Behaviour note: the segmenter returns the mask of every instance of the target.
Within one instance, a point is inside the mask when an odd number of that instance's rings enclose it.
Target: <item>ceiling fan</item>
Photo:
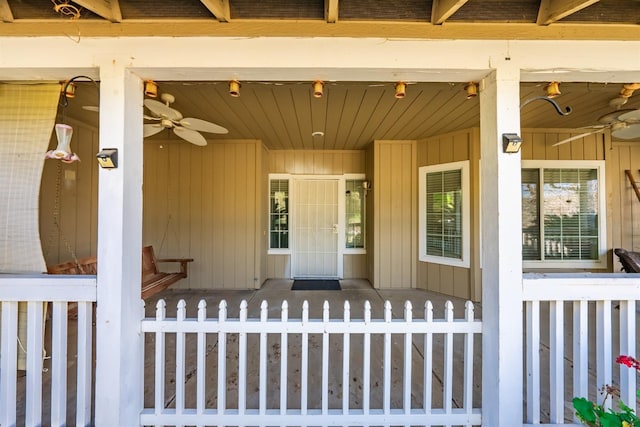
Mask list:
[[[198,132],[203,132],[219,134],[224,134],[229,133],[227,129],[219,125],[203,120],[195,118],[183,118],[182,114],[177,110],[168,106],[175,101],[175,97],[168,93],[162,93],[161,98],[164,103],[151,99],[144,99],[144,105],[151,113],[151,115],[144,115],[144,119],[155,121],[159,123],[145,123],[143,127],[144,137],[148,137],[156,134],[165,129],[172,129],[177,136],[193,144],[200,146],[207,146],[206,139]]]
[[[640,138],[640,109],[628,109],[626,110],[621,110],[609,113],[602,116],[598,119],[598,124],[585,127],[593,130],[556,142],[553,146],[561,145],[586,136],[604,131],[611,128],[611,135],[620,139],[631,139]]]

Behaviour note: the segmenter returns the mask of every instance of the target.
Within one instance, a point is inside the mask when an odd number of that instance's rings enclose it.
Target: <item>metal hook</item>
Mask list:
[[[566,112],[563,112],[561,108],[553,99],[549,98],[546,96],[540,96],[532,98],[531,98],[522,103],[520,107],[521,109],[528,104],[536,100],[544,100],[552,104],[559,115],[565,116],[571,113],[572,111],[571,107],[567,106],[566,108]]]

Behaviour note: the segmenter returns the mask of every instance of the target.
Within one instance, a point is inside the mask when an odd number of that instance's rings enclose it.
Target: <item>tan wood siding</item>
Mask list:
[[[415,286],[417,250],[417,236],[416,232],[417,202],[416,198],[417,190],[416,141],[374,141],[374,176],[372,190],[374,202],[374,234],[373,238],[374,248],[374,264],[373,285],[378,288],[411,288]]]
[[[417,162],[419,167],[461,161],[470,160],[471,193],[471,220],[470,241],[472,258],[470,268],[466,268],[423,262],[418,262],[417,271],[417,287],[462,298],[480,299],[479,237],[480,233],[478,225],[479,217],[479,205],[478,201],[479,187],[478,179],[479,175],[479,133],[477,127],[436,137],[418,141]],[[419,196],[416,190],[416,198]]]
[[[183,142],[145,143],[143,243],[154,245],[158,257],[191,257],[195,259],[189,270],[189,278],[176,284],[175,288],[234,289],[253,288],[260,285],[260,263],[259,250],[262,240],[260,212],[262,203],[260,198],[261,144],[257,141],[229,141],[225,142],[211,142],[205,147],[197,147]]]

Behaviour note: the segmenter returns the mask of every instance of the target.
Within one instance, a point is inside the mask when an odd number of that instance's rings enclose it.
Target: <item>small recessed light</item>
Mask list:
[[[313,133],[312,131],[312,136],[315,137],[320,137],[324,136],[324,132],[320,131],[314,131]]]

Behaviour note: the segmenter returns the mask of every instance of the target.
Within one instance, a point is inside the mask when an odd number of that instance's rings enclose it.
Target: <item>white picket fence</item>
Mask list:
[[[1,275],[0,283],[0,426],[72,425],[81,426],[92,425],[93,372],[92,331],[93,304],[96,300],[96,277],[82,276],[55,277],[49,276],[21,276]],[[68,305],[71,301],[77,303],[77,320],[71,321],[76,325],[77,343],[69,343],[67,339],[69,334]],[[68,351],[75,351],[75,365],[68,364]],[[75,366],[75,371],[69,371],[68,366]],[[68,383],[74,378],[75,384]]]
[[[453,303],[446,302],[443,319],[434,319],[432,302],[426,301],[423,318],[414,318],[411,303],[405,303],[403,318],[393,319],[390,302],[384,303],[383,318],[372,319],[372,306],[366,301],[361,318],[352,318],[350,303],[345,301],[341,318],[330,318],[329,303],[323,303],[322,318],[309,319],[309,305],[305,300],[300,318],[289,318],[288,302],[283,302],[278,318],[269,317],[267,301],[263,301],[257,317],[249,318],[246,300],[241,304],[238,318],[228,318],[226,301],[220,303],[217,318],[207,318],[206,302],[200,301],[196,318],[187,318],[185,301],[178,303],[176,318],[167,318],[165,302],[161,300],[157,304],[156,317],[143,319],[142,328],[147,338],[146,351],[155,353],[155,363],[144,368],[153,372],[153,383],[145,383],[145,390],[149,391],[141,417],[141,425],[231,425],[235,426],[380,425],[450,425],[473,426],[481,424],[480,397],[478,387],[474,406],[474,379],[477,387],[480,374],[474,370],[474,361],[479,362],[479,340],[474,344],[474,336],[481,333],[482,322],[474,318],[473,303],[466,302],[464,318],[454,319]],[[442,348],[442,354],[436,354],[433,348]]]
[[[631,274],[617,275],[588,274],[571,276],[546,274],[548,275],[525,275],[523,282],[523,298],[525,302],[525,378],[526,426],[553,425],[581,425],[576,418],[572,403],[573,397],[586,397],[601,404],[604,397],[597,392],[605,385],[615,386],[620,389],[620,399],[638,413],[640,406],[636,397],[636,371],[614,363],[617,355],[629,355],[637,357],[640,289],[640,275]],[[618,398],[607,400],[606,405],[617,410]]]

